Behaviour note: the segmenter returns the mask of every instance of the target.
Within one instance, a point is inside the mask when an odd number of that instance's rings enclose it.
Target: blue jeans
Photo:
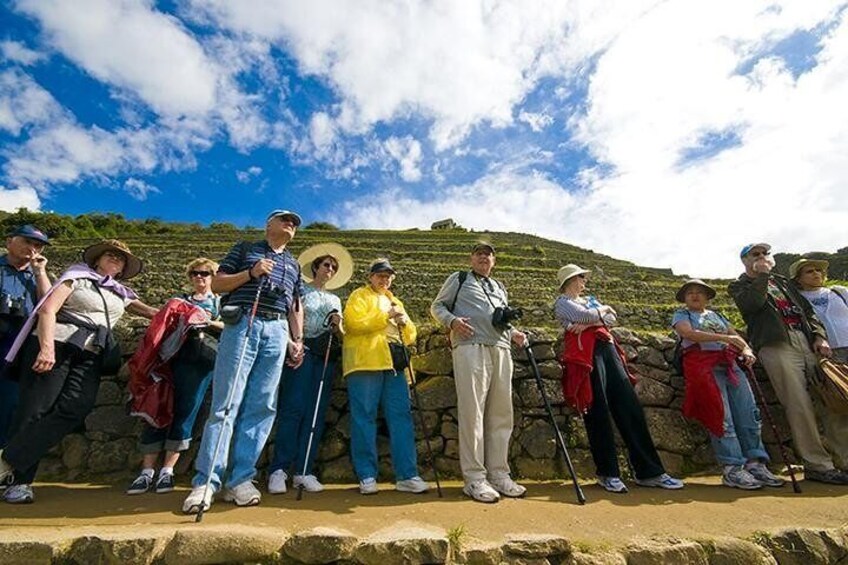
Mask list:
[[[377,408],[381,406],[389,429],[391,457],[396,480],[405,480],[418,475],[417,466],[417,456],[409,395],[409,390],[405,375],[390,369],[381,371],[360,371],[351,373],[346,377],[351,417],[351,455],[355,471],[360,480],[377,477],[378,472],[377,433]]]
[[[324,384],[318,409],[314,433],[309,451],[309,459],[304,468],[313,418],[324,366],[323,357],[306,351],[302,365],[296,369],[284,367],[280,385],[278,405],[277,426],[274,447],[274,456],[268,472],[280,470],[289,471],[294,464],[294,475],[310,474],[323,433],[326,414],[337,364],[336,361],[330,360],[324,375]]]
[[[713,373],[721,394],[724,407],[724,435],[720,438],[709,434],[717,460],[723,465],[740,465],[749,460],[769,461],[769,456],[763,445],[761,437],[761,419],[759,410],[756,405],[750,384],[744,372],[738,368],[733,368],[738,380],[737,386],[729,384],[725,367],[714,367]]]
[[[186,451],[190,446],[194,424],[212,379],[213,372],[200,364],[183,358],[179,352],[171,364],[174,377],[174,409],[173,420],[170,426],[166,428],[155,428],[147,424],[142,431],[139,443],[141,452],[145,454],[152,453],[158,453],[164,449],[169,451],[178,452]]]
[[[252,479],[256,473],[255,465],[269,436],[275,415],[278,385],[285,356],[288,338],[288,323],[284,320],[272,320],[256,317],[248,333],[248,316],[246,312],[237,324],[225,326],[219,344],[212,385],[212,402],[195,465],[196,473],[192,482],[193,486],[203,486],[210,475],[212,487],[217,491],[221,488],[226,470],[228,476],[225,486],[233,487]],[[241,371],[238,367],[245,340],[247,340]],[[232,391],[232,404],[227,415],[227,402]],[[212,461],[220,438],[220,450]]]

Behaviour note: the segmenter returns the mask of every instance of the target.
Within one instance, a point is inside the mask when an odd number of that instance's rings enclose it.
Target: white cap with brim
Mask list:
[[[574,264],[569,264],[559,268],[557,275],[557,280],[559,284],[561,288],[567,281],[575,276],[583,274],[591,273],[591,271]]]
[[[298,227],[302,224],[302,220],[300,216],[296,213],[288,210],[274,210],[268,215],[266,219],[266,223],[272,219],[277,217],[284,216],[290,217],[294,222],[295,226]]]
[[[353,274],[354,262],[349,252],[342,245],[335,243],[320,243],[312,246],[303,251],[298,257],[298,261],[301,266],[303,279],[307,282],[312,282],[313,278],[311,267],[312,262],[319,257],[330,256],[334,258],[338,264],[338,268],[335,275],[326,283],[325,289],[330,290],[336,289],[342,287],[349,281]]]

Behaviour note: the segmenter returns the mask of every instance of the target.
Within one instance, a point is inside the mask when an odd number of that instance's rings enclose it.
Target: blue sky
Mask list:
[[[685,1],[393,1],[194,0],[159,2],[148,0],[22,0],[0,2],[0,209],[24,207],[70,213],[111,210],[135,218],[261,225],[265,212],[278,206],[298,210],[307,221],[329,221],[346,228],[422,228],[447,216],[470,228],[535,233],[640,263],[700,276],[730,276],[740,269],[735,253],[745,242],[766,240],[785,251],[833,250],[845,246],[848,116],[848,28],[844,2],[715,2],[697,6]]]

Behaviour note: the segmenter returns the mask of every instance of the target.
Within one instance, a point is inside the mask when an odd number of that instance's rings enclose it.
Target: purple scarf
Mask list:
[[[123,299],[136,300],[138,297],[134,291],[110,276],[102,276],[85,263],[78,263],[70,266],[40,300],[21,329],[5,358],[7,363],[11,363],[15,358],[33,327],[37,318],[38,312],[47,299],[55,289],[68,280],[85,279],[93,280],[100,288],[110,290]]]

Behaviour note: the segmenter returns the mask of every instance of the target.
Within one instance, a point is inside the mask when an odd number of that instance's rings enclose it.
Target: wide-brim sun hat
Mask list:
[[[809,265],[819,266],[826,274],[829,264],[828,260],[801,258],[790,265],[789,270],[789,278],[794,279],[796,278],[802,266]]]
[[[591,273],[591,271],[583,268],[575,264],[568,264],[558,269],[557,275],[558,287],[560,288],[570,279],[578,275]]]
[[[304,250],[298,257],[298,261],[301,266],[303,279],[307,282],[312,282],[314,278],[312,274],[311,265],[316,258],[324,256],[331,256],[338,262],[338,268],[335,275],[326,283],[325,289],[330,290],[336,289],[342,287],[349,281],[353,274],[354,264],[352,257],[345,247],[336,243],[329,242],[314,245]]]
[[[128,280],[140,274],[143,270],[143,262],[139,258],[132,254],[129,248],[122,242],[118,240],[110,239],[91,245],[84,250],[82,254],[83,261],[94,269],[95,263],[107,250],[111,250],[119,252],[127,258],[123,269],[120,276],[114,277],[121,280]]]
[[[685,303],[685,294],[688,287],[694,285],[699,286],[705,289],[708,299],[712,300],[716,295],[716,290],[701,279],[687,279],[682,285],[676,293],[676,300],[681,303]]]

